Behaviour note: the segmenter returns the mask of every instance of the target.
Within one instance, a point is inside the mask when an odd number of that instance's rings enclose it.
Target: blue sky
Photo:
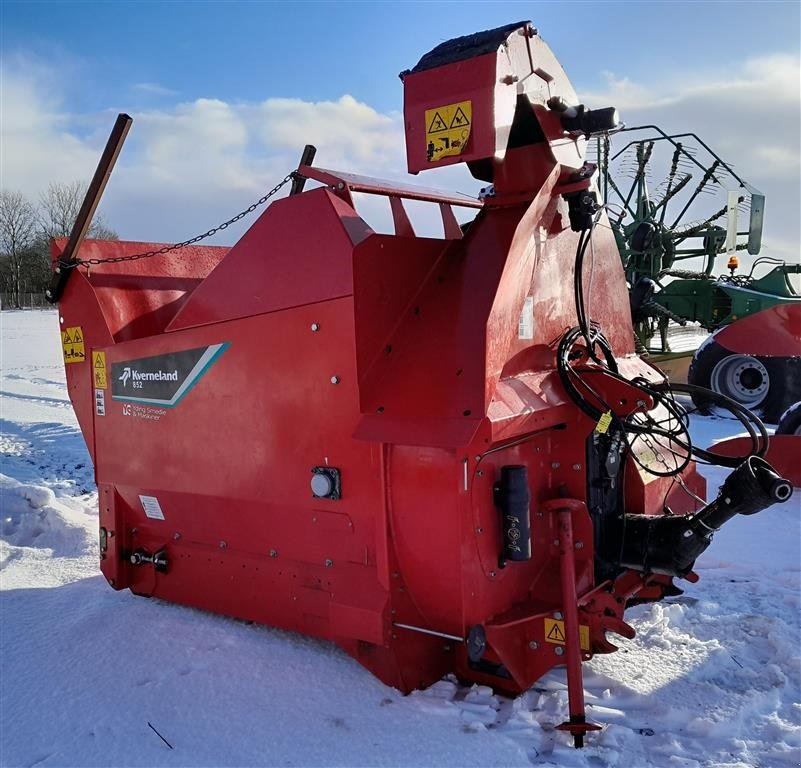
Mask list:
[[[799,62],[801,6],[798,2],[337,2],[2,2],[3,105],[2,118],[3,187],[18,188],[35,198],[48,181],[90,177],[116,111],[128,111],[136,121],[102,206],[107,222],[127,238],[175,240],[205,228],[252,199],[291,168],[307,140],[320,144],[319,164],[387,176],[403,175],[402,86],[397,74],[442,40],[518,20],[531,19],[559,58],[583,100],[592,106],[616,105],[627,123],[656,122],[672,130],[696,130],[767,195],[766,231],[783,254],[798,253],[799,165]],[[422,184],[466,188],[466,173],[442,169],[420,179]]]
[[[299,96],[312,101],[338,98],[344,91],[382,111],[399,108],[402,84],[395,76],[440,41],[512,21],[531,19],[540,29],[579,87],[599,88],[603,70],[622,73],[646,72],[655,79],[670,71],[678,59],[688,55],[701,67],[726,70],[747,55],[799,48],[799,2],[356,2],[16,2],[3,0],[3,47],[8,54],[20,49],[46,57],[77,59],[71,62],[80,78],[71,94],[76,109],[90,110],[155,102],[156,93],[127,94],[132,83],[150,83],[173,91],[183,99],[214,96],[232,100],[260,100],[268,96]]]

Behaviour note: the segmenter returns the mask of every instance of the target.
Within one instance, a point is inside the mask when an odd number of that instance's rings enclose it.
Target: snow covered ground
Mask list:
[[[2,432],[0,576],[0,763],[4,766],[223,766],[244,765],[565,766],[782,768],[801,765],[801,541],[799,497],[751,518],[738,518],[721,531],[698,565],[701,580],[678,598],[633,609],[626,615],[639,633],[633,641],[621,641],[621,651],[585,665],[588,717],[605,725],[579,752],[553,727],[565,719],[567,699],[563,672],[556,670],[514,701],[445,680],[428,690],[405,697],[383,685],[333,645],[292,634],[110,590],[97,566],[97,498],[92,469],[66,393],[55,312],[2,312]],[[700,417],[693,422],[694,439],[705,444],[734,430],[735,421]],[[724,471],[708,470],[712,493]]]

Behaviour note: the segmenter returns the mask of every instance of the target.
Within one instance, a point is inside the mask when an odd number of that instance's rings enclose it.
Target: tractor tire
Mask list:
[[[784,411],[793,403],[801,399],[801,357],[771,357],[732,352],[719,344],[712,337],[696,351],[688,372],[688,383],[714,390],[735,400],[750,410],[761,415],[765,421],[776,423]],[[709,414],[713,411],[713,404],[701,395],[693,395],[693,401],[700,412]]]
[[[801,436],[801,402],[797,402],[786,410],[780,418],[776,431],[776,435],[794,435]]]

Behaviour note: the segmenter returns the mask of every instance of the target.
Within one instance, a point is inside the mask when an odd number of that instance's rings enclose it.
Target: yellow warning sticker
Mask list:
[[[566,641],[565,636],[565,626],[563,620],[550,619],[544,618],[544,630],[545,640],[552,643],[564,645]],[[590,651],[590,634],[588,625],[579,625],[580,648],[585,651]]]
[[[608,430],[612,422],[612,416],[611,411],[607,411],[602,414],[597,423],[595,429],[595,431],[601,434],[605,434]]]
[[[61,332],[62,340],[63,355],[65,363],[73,363],[82,362],[86,359],[85,356],[84,337],[80,326],[66,328]]]
[[[427,158],[429,162],[435,162],[445,157],[458,155],[462,153],[469,138],[472,120],[472,102],[468,100],[431,109],[425,111]]]
[[[108,385],[107,382],[107,378],[106,357],[104,352],[93,352],[92,355],[93,377],[95,388],[106,389]]]

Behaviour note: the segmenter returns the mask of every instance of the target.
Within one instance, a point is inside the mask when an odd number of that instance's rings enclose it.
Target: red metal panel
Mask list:
[[[192,296],[170,324],[168,330],[172,331],[193,326],[252,316],[352,294],[351,247],[371,235],[370,229],[351,207],[325,189],[316,189],[302,195],[275,201],[232,249],[225,260]]]
[[[91,285],[110,331],[117,342],[161,332],[195,289],[221,261],[228,251],[227,247],[205,246],[189,246],[164,255],[117,263],[104,263],[75,269]],[[144,242],[85,240],[78,251],[78,257],[85,260],[127,257],[160,249],[165,244]],[[59,239],[52,242],[53,259],[58,258],[67,240]]]
[[[732,352],[753,355],[785,357],[801,355],[801,303],[786,303],[769,308],[739,320],[719,330],[715,335],[715,341]]]
[[[390,236],[374,235],[357,246],[353,253],[353,284],[357,358],[360,392],[372,366],[383,357],[390,357],[395,352],[390,342],[400,318],[413,310],[413,305],[421,285],[444,253],[447,243],[431,239],[418,239],[412,242]],[[362,400],[362,409],[369,412],[370,404]]]
[[[801,436],[781,434],[771,436],[768,452],[764,457],[781,476],[791,481],[796,488],[801,488]],[[752,449],[751,437],[743,436],[723,440],[712,445],[708,450],[721,455],[731,457],[746,457]]]

